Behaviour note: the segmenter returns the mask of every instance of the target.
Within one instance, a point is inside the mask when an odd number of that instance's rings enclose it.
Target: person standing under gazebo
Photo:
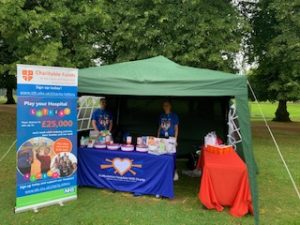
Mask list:
[[[156,135],[160,138],[166,138],[173,137],[176,139],[176,143],[177,141],[179,129],[179,119],[176,113],[172,112],[172,104],[170,100],[164,100],[162,106],[164,112],[160,115],[159,122],[158,134]],[[176,161],[175,164],[175,168],[174,179],[176,182],[179,178],[176,168]]]
[[[106,109],[106,105],[107,103],[105,98],[100,98],[99,104],[100,102],[100,108],[95,110],[92,115],[92,125],[95,131],[97,131],[99,132],[108,130],[107,131],[111,132],[113,124],[113,119],[112,114],[108,111]]]

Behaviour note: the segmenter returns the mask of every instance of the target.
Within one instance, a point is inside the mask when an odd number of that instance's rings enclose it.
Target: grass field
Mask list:
[[[56,206],[41,209],[38,213],[28,212],[15,215],[13,211],[15,200],[15,148],[0,163],[0,225],[14,225],[21,224],[38,225],[51,224],[74,225],[78,224],[91,225],[95,224],[112,225],[130,224],[135,225],[144,224],[167,225],[171,224],[192,225],[244,225],[253,224],[253,216],[246,216],[238,219],[229,215],[227,209],[221,213],[211,210],[206,210],[200,203],[197,197],[199,186],[199,178],[192,178],[181,176],[179,181],[175,185],[175,192],[176,198],[172,200],[162,200],[150,197],[140,197],[136,198],[127,193],[113,193],[109,191],[90,188],[79,188],[78,200],[67,203],[64,207]],[[270,225],[300,225],[300,202],[293,189],[290,181],[265,127],[261,121],[253,121],[254,150],[260,173],[258,177],[261,224]],[[280,123],[270,122],[271,126],[281,148],[283,154],[300,189],[300,126],[300,122],[286,123]],[[15,138],[15,107],[1,105],[0,110],[0,158],[7,150]],[[183,162],[178,162],[179,169],[183,167]],[[263,107],[266,113],[271,109]]]
[[[267,102],[261,102],[259,103],[265,116],[268,120],[272,120],[274,118],[274,114],[276,110],[278,102],[273,103]],[[289,102],[287,105],[289,113],[290,113],[290,117],[292,121],[300,121],[300,103],[295,103]],[[262,120],[261,114],[259,108],[259,107],[255,102],[251,102],[250,105],[251,114],[252,120]]]
[[[5,96],[1,95],[0,96],[0,104],[4,104],[6,101],[7,100]],[[14,98],[16,102],[17,97],[15,95]]]

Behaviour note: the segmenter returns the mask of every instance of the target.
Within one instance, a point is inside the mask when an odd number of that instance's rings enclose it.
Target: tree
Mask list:
[[[94,59],[99,58],[106,47],[103,43],[105,32],[109,25],[110,19],[109,15],[104,11],[105,7],[102,0],[95,0],[91,1],[81,0],[60,0],[62,1],[50,0],[46,1],[40,0],[21,0],[17,1],[7,0],[0,3],[0,82],[8,91],[15,87],[15,79],[11,78],[16,75],[16,63],[55,66],[75,67],[80,68],[95,65]],[[14,84],[13,86],[7,84]]]
[[[289,114],[287,110],[287,101],[292,101],[300,99],[300,23],[300,2],[296,0],[285,1],[275,0],[262,0],[258,3],[251,19],[251,24],[253,29],[249,39],[249,50],[248,54],[250,61],[257,63],[258,67],[254,70],[250,80],[253,85],[254,89],[258,95],[259,99],[273,101],[278,100],[278,107],[275,113],[274,121],[290,121]]]
[[[13,89],[17,88],[16,87],[16,78],[15,76],[11,76],[6,72],[8,71],[2,70],[4,71],[0,72],[0,88],[5,88],[6,90],[6,95],[7,99],[6,104],[15,104],[15,101],[13,97]],[[11,56],[7,50],[7,47],[4,42],[1,42],[1,36],[0,38],[0,63],[3,65],[9,62]]]
[[[7,0],[0,3],[0,80],[7,79],[8,75],[16,75],[16,63],[75,67],[81,68],[95,65],[97,60],[103,63],[109,63],[140,59],[159,55],[163,55],[177,62],[186,65],[235,72],[234,60],[236,54],[240,49],[241,40],[248,25],[231,1],[217,0],[213,1],[205,0],[132,0],[128,1],[106,0],[46,0]]]
[[[165,1],[159,0],[131,0],[129,5],[128,1],[106,0],[109,9],[109,13],[112,17],[113,25],[110,30],[107,40],[107,44],[110,48],[103,60],[109,63],[140,59],[159,55],[163,55],[175,61],[184,65],[207,68],[226,71],[235,71],[234,64],[235,55],[240,49],[240,45],[243,34],[247,28],[244,18],[240,15],[238,11],[229,1],[219,0],[210,1],[206,0],[193,0],[189,1],[181,0],[169,0]]]

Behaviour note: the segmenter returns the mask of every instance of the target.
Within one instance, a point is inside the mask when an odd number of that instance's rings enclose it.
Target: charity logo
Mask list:
[[[24,81],[28,81],[28,82],[32,80],[33,78],[33,71],[31,70],[22,70],[22,76],[24,80]]]
[[[137,172],[132,169],[135,168],[142,168],[142,165],[140,164],[134,164],[133,161],[135,161],[127,158],[118,158],[118,157],[111,160],[109,159],[104,160],[110,164],[104,164],[100,165],[101,170],[102,169],[106,169],[113,168],[115,174],[118,174],[122,176],[129,172],[133,175],[136,175]]]
[[[101,125],[108,128],[108,126],[110,122],[109,116],[104,116],[100,115],[99,122]]]

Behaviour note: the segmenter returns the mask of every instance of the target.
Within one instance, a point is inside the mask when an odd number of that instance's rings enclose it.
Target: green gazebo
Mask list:
[[[215,128],[222,137],[226,138],[227,125],[226,120],[226,114],[229,104],[230,99],[234,99],[236,107],[242,142],[238,149],[239,154],[247,164],[251,188],[253,203],[255,220],[258,224],[258,196],[256,180],[256,166],[252,149],[252,142],[248,101],[247,78],[244,76],[206,69],[194,68],[180,65],[162,56],[147,59],[81,69],[79,71],[79,94],[104,95],[110,98],[110,105],[117,113],[117,122],[119,126],[132,128],[131,133],[154,133],[156,124],[154,113],[156,116],[160,107],[155,108],[159,99],[166,97],[174,99],[174,108],[178,109],[179,116],[182,114],[181,126],[184,126],[181,130],[184,153],[186,153],[191,145],[196,140],[202,139],[205,134],[212,129]],[[181,145],[181,141],[179,138],[179,149]],[[193,133],[190,135],[184,135],[188,133]]]

